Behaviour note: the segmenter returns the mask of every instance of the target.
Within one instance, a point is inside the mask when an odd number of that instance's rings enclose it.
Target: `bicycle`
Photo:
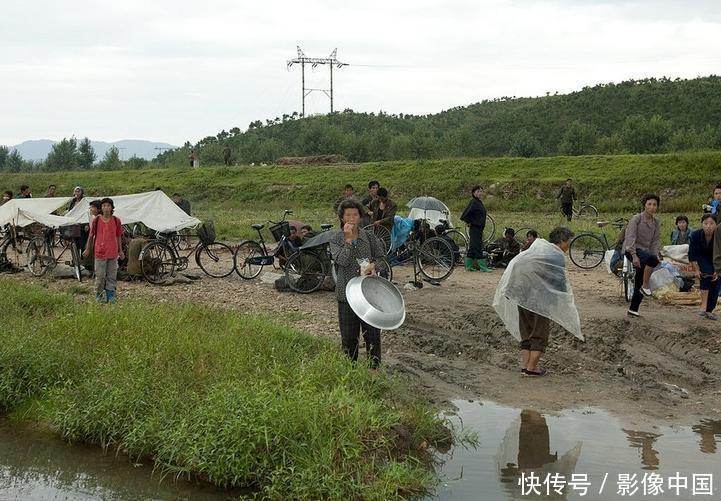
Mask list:
[[[337,270],[332,250],[332,244],[328,243],[311,248],[301,248],[289,258],[285,267],[285,273],[288,286],[297,293],[310,293],[319,289],[328,277],[332,279],[334,284],[337,283]],[[376,274],[392,282],[393,271],[386,257],[375,259]],[[322,232],[330,229],[333,225],[321,225]]]
[[[155,232],[155,238],[142,247],[139,258],[143,277],[149,282],[155,284],[161,283],[169,277],[173,277],[177,271],[182,271],[188,268],[190,256],[194,255],[195,262],[206,275],[215,278],[224,278],[231,274],[234,269],[232,249],[226,244],[215,241],[215,230],[211,223],[205,223],[203,227],[206,230],[198,229],[200,240],[186,255],[181,255],[182,250],[179,245],[178,232]]]
[[[596,267],[604,260],[605,252],[611,249],[605,232],[597,233],[585,231],[572,238],[569,245],[569,256],[572,262],[577,266],[584,269],[592,269]],[[621,230],[626,225],[628,221],[622,218],[611,222],[598,222],[598,227],[603,227],[608,224]]]
[[[20,247],[24,239],[22,232],[14,226],[8,224],[5,228],[0,228],[0,272],[16,272],[21,271],[20,267],[15,265],[8,257],[8,253],[9,247],[16,251],[16,255],[23,253]]]
[[[596,207],[589,203],[585,200],[581,200],[578,204],[578,209],[575,203],[572,208],[572,212],[573,216],[579,219],[595,219],[598,215],[598,211]],[[563,217],[567,217],[562,211],[562,207],[558,207]]]
[[[288,259],[296,252],[289,240],[290,232],[290,223],[285,220],[286,216],[294,214],[292,210],[285,210],[281,222],[267,221],[273,225],[269,228],[277,244],[272,253],[269,252],[261,231],[266,226],[262,224],[252,224],[251,227],[259,234],[259,240],[245,240],[239,244],[233,256],[234,268],[237,274],[242,278],[248,280],[256,278],[262,271],[263,267],[269,265],[275,265],[275,257]]]
[[[52,228],[43,228],[42,232],[42,236],[37,236],[30,241],[26,250],[27,258],[27,266],[32,275],[39,277],[43,276],[50,270],[54,269],[66,252],[70,252],[70,260],[63,263],[72,267],[75,278],[80,282],[82,280],[81,267],[81,259],[79,251],[75,243],[75,239],[80,237],[81,229],[81,225],[75,224],[59,227],[59,233],[64,242],[60,254],[56,256],[53,244],[53,236],[57,231]]]
[[[462,257],[465,257],[468,249],[469,234],[467,225],[462,227],[451,227],[449,221],[444,219],[439,221],[446,229],[444,234],[451,238],[458,247]],[[493,241],[496,233],[496,223],[493,217],[489,214],[486,215],[486,224],[484,231],[483,244],[487,245]]]
[[[395,251],[395,255],[391,259],[391,265],[401,264],[412,259],[414,270],[413,283],[418,286],[418,274],[422,275],[431,283],[437,286],[440,281],[447,279],[452,274],[456,261],[456,257],[452,246],[445,238],[433,236],[426,238],[412,230],[407,241]]]

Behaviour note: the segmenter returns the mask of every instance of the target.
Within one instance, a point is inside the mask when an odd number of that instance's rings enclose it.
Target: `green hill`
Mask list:
[[[529,98],[503,97],[424,116],[356,113],[351,110],[300,119],[296,113],[271,120],[252,122],[244,133],[238,127],[207,137],[194,146],[200,151],[201,162],[221,162],[224,145],[230,146],[236,163],[271,162],[282,156],[340,154],[355,162],[400,159],[427,159],[453,157],[501,156],[505,155],[530,157],[557,155],[640,153],[656,153],[721,148],[721,77],[710,76],[690,80],[650,79],[597,85],[568,94]],[[156,160],[161,164],[178,165],[185,162],[191,146],[188,142],[184,148],[166,152]]]

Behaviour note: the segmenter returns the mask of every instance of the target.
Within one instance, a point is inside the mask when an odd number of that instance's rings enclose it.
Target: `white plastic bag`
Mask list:
[[[585,340],[580,328],[580,321],[570,283],[566,271],[564,253],[556,246],[541,238],[535,240],[528,250],[515,257],[509,264],[502,276],[495,293],[493,306],[507,329],[516,339],[520,340],[518,305],[552,320],[581,340]]]

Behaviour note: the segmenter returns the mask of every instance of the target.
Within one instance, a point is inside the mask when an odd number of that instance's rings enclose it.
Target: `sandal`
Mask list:
[[[527,369],[523,372],[525,376],[534,377],[539,377],[543,376],[548,372],[544,369],[539,369],[535,371],[532,371]]]

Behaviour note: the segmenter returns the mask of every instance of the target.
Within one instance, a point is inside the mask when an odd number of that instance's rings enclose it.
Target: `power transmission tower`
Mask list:
[[[300,64],[302,76],[302,110],[301,117],[305,116],[305,97],[314,91],[318,91],[322,92],[328,96],[330,100],[330,112],[333,113],[334,109],[333,86],[333,66],[339,69],[349,64],[339,62],[336,57],[337,53],[337,48],[335,48],[328,58],[312,58],[305,56],[301,48],[297,46],[298,57],[287,62],[288,70],[294,64]],[[312,68],[322,65],[328,64],[330,69],[330,88],[326,89],[306,88],[305,83],[305,64],[310,64]]]

